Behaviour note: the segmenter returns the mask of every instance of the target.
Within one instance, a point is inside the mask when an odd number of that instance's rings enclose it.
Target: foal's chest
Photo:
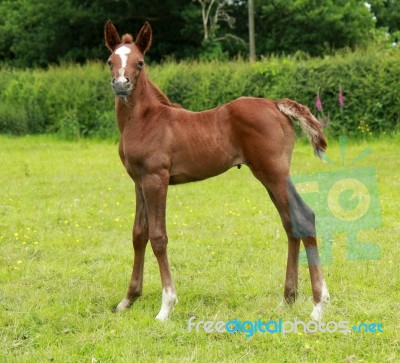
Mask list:
[[[164,138],[160,135],[156,135],[153,133],[146,136],[138,134],[134,136],[129,134],[122,136],[120,143],[120,153],[123,164],[130,173],[134,175],[140,175],[144,172],[148,172],[152,170],[158,170],[166,168],[169,168],[168,146],[166,147]]]

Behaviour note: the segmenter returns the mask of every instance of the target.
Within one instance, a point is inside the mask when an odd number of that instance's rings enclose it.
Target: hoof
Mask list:
[[[312,320],[316,322],[320,322],[322,320],[323,314],[323,309],[322,305],[318,304],[316,304],[313,308],[311,315],[310,314],[311,320]]]
[[[279,302],[277,307],[280,308],[284,308],[292,306],[292,304],[288,303],[288,301],[284,298],[282,298],[280,302]]]
[[[159,313],[156,317],[155,319],[161,322],[164,322],[168,320],[169,318],[169,314],[164,314],[166,313],[159,312]]]
[[[131,305],[132,304],[131,301],[126,298],[124,298],[117,306],[115,310],[117,312],[121,312],[129,308]]]

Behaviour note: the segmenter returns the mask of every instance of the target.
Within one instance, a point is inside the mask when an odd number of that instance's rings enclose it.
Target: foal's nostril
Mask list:
[[[115,83],[122,84],[126,84],[130,83],[130,80],[127,78],[122,76],[118,76],[120,77],[114,78],[112,80],[112,84],[117,84]]]
[[[119,76],[112,79],[112,88],[115,94],[120,97],[126,97],[129,95],[133,88],[133,84],[131,82],[127,77],[123,76]]]

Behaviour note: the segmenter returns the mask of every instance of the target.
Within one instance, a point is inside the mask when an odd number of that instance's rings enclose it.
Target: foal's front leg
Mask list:
[[[149,230],[146,205],[141,187],[135,183],[136,203],[136,210],[133,231],[133,235],[134,261],[130,283],[126,296],[117,306],[116,311],[122,311],[126,309],[141,295],[142,291],[144,260],[146,246],[149,238]]]
[[[166,205],[167,191],[169,180],[169,175],[168,171],[164,170],[158,174],[148,175],[143,178],[142,182],[142,186],[148,214],[149,228],[149,235],[152,248],[158,262],[161,277],[162,287],[162,304],[161,309],[156,318],[161,321],[167,320],[172,311],[174,306],[178,302],[170,271],[167,255],[167,246],[168,240],[166,230]]]

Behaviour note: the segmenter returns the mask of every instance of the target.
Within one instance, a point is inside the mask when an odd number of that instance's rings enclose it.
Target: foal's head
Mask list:
[[[112,76],[112,87],[115,95],[125,100],[136,87],[137,80],[144,66],[144,55],[150,46],[152,38],[152,31],[149,23],[146,22],[141,29],[134,43],[131,34],[125,34],[121,39],[113,23],[109,20],[105,25],[105,37],[106,45],[112,53],[108,60]]]

